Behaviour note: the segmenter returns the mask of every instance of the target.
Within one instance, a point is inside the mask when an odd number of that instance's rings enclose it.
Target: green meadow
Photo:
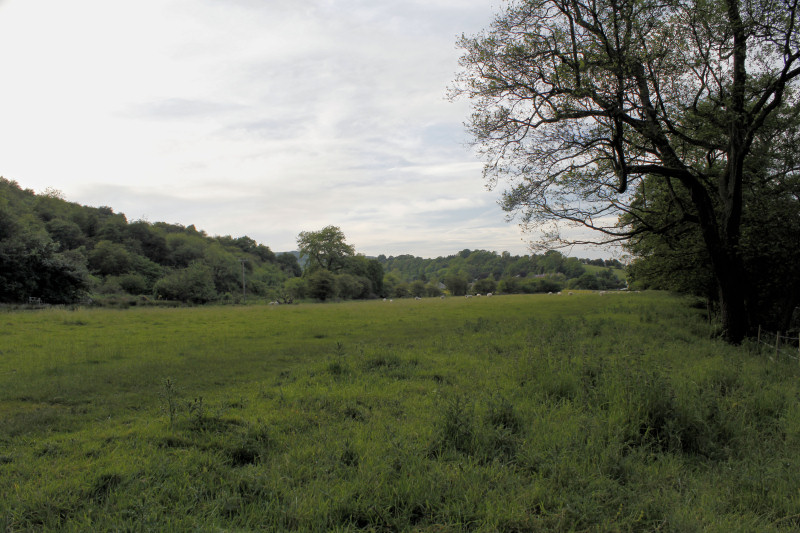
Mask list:
[[[0,530],[12,531],[797,531],[800,525],[800,366],[797,360],[750,344],[734,347],[714,339],[704,313],[685,300],[661,293],[529,295],[297,305],[14,311],[0,313]]]

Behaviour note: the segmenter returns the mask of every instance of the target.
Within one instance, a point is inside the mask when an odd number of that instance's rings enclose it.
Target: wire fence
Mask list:
[[[757,342],[758,344],[759,353],[773,354],[776,358],[780,356],[800,361],[800,338],[791,336],[777,332],[771,332],[763,331],[759,325]]]

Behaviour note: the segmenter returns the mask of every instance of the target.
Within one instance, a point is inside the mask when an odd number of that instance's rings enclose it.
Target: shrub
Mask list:
[[[194,263],[187,268],[174,271],[155,283],[154,291],[157,297],[170,300],[177,300],[194,303],[205,303],[216,298],[212,273],[208,267],[199,263]]]

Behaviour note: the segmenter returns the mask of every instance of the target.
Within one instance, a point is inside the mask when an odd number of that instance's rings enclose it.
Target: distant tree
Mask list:
[[[517,294],[523,292],[521,278],[513,277],[505,277],[498,282],[497,292],[505,294]]]
[[[344,272],[335,276],[336,288],[336,293],[340,298],[347,299],[364,299],[369,297],[372,292],[372,284],[370,280],[363,276],[359,276]]]
[[[566,258],[558,250],[548,250],[544,255],[539,257],[537,263],[540,273],[554,273],[562,271],[562,266]]]
[[[336,293],[336,279],[333,273],[325,269],[319,269],[310,274],[306,279],[307,289],[307,296],[321,301],[325,301],[335,297]]]
[[[449,292],[454,296],[462,296],[466,294],[469,286],[467,275],[463,270],[450,271],[445,277],[443,281]]]
[[[383,282],[384,276],[384,271],[383,267],[379,261],[374,259],[369,259],[367,265],[367,272],[366,276],[371,282],[373,287],[372,291],[375,296],[381,296],[384,292]]]
[[[105,276],[110,275],[120,275],[130,271],[132,264],[131,255],[124,245],[105,240],[102,240],[96,244],[94,248],[88,255],[88,264],[90,269],[93,273]]]
[[[203,258],[205,249],[208,245],[207,241],[195,231],[184,233],[171,233],[166,236],[167,245],[170,250],[168,260],[171,265],[177,267],[186,267],[192,263]]]
[[[354,247],[345,243],[345,237],[341,229],[335,226],[327,226],[321,230],[312,232],[302,232],[298,235],[297,242],[301,256],[306,258],[311,269],[319,268],[334,272],[342,269],[345,265],[345,258],[354,255]]]
[[[600,284],[597,279],[596,275],[589,273],[584,273],[578,278],[574,278],[569,280],[567,287],[572,289],[597,290],[601,288]]]
[[[295,255],[290,253],[283,253],[276,256],[276,261],[284,273],[285,273],[289,276],[293,276],[298,277],[302,275],[302,270]]]
[[[411,296],[418,297],[422,297],[426,295],[426,286],[424,281],[420,280],[415,280],[408,285],[409,289],[408,289]]]
[[[488,293],[495,292],[497,288],[497,282],[490,278],[486,278],[476,281],[473,285],[473,291],[480,294],[484,294]]]
[[[283,285],[282,289],[279,293],[282,303],[292,303],[292,302],[306,297],[307,291],[307,284],[305,278],[295,277],[286,280]]]
[[[385,274],[382,282],[383,290],[379,295],[387,297],[391,297],[395,296],[395,288],[402,284],[406,287],[403,291],[407,292],[407,284],[394,272],[390,272]]]
[[[141,274],[135,273],[128,273],[114,278],[121,289],[130,294],[135,295],[147,294],[151,292],[153,284],[148,282],[147,278]]]
[[[222,294],[226,293],[241,292],[242,286],[242,266],[238,257],[229,252],[218,243],[212,243],[204,248],[203,263],[211,270],[215,288],[216,291]],[[244,266],[245,272],[252,272],[253,266],[251,262],[245,260]]]
[[[577,258],[571,257],[566,257],[563,261],[558,270],[560,272],[564,274],[568,278],[577,278],[584,274],[585,268]]]
[[[399,281],[392,286],[392,289],[389,295],[398,298],[404,298],[410,296],[411,293],[409,284],[403,281]]]
[[[98,231],[98,238],[115,243],[124,243],[128,231],[127,226],[127,220],[123,214],[113,214],[108,216],[101,224]]]
[[[169,250],[166,239],[159,228],[144,221],[139,220],[128,224],[126,228],[126,243],[133,242],[138,244],[134,246],[127,245],[152,261],[157,263],[166,264],[169,256]]]
[[[55,218],[48,221],[45,225],[48,233],[56,244],[57,242],[58,251],[62,251],[74,249],[85,243],[85,238],[81,229],[75,222],[59,218]]]
[[[217,295],[214,286],[212,270],[198,261],[185,268],[173,271],[157,282],[154,287],[155,295],[161,298],[201,304],[216,299]]]
[[[71,303],[82,297],[88,287],[88,274],[85,263],[85,259],[81,254],[69,251],[62,253],[57,252],[57,246],[44,231],[37,232],[13,223],[13,228],[6,227],[4,233],[5,237],[0,240],[0,302],[26,302],[28,297],[38,297],[49,303]]]
[[[425,285],[425,295],[429,297],[438,297],[442,295],[442,290],[439,286],[439,282],[430,282]]]
[[[369,280],[369,288],[367,294],[363,297],[376,296],[381,294],[383,290],[383,279],[384,275],[382,265],[376,259],[369,259],[359,253],[358,255],[347,256],[343,258],[343,265],[341,271]]]

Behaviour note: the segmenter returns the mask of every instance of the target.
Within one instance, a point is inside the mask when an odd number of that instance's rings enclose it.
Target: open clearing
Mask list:
[[[378,301],[317,305],[108,310],[52,310],[0,313],[0,527],[8,531],[246,531],[251,530],[356,531],[788,531],[800,529],[800,366],[796,360],[758,353],[754,345],[732,347],[710,339],[704,313],[669,295],[617,293]]]

